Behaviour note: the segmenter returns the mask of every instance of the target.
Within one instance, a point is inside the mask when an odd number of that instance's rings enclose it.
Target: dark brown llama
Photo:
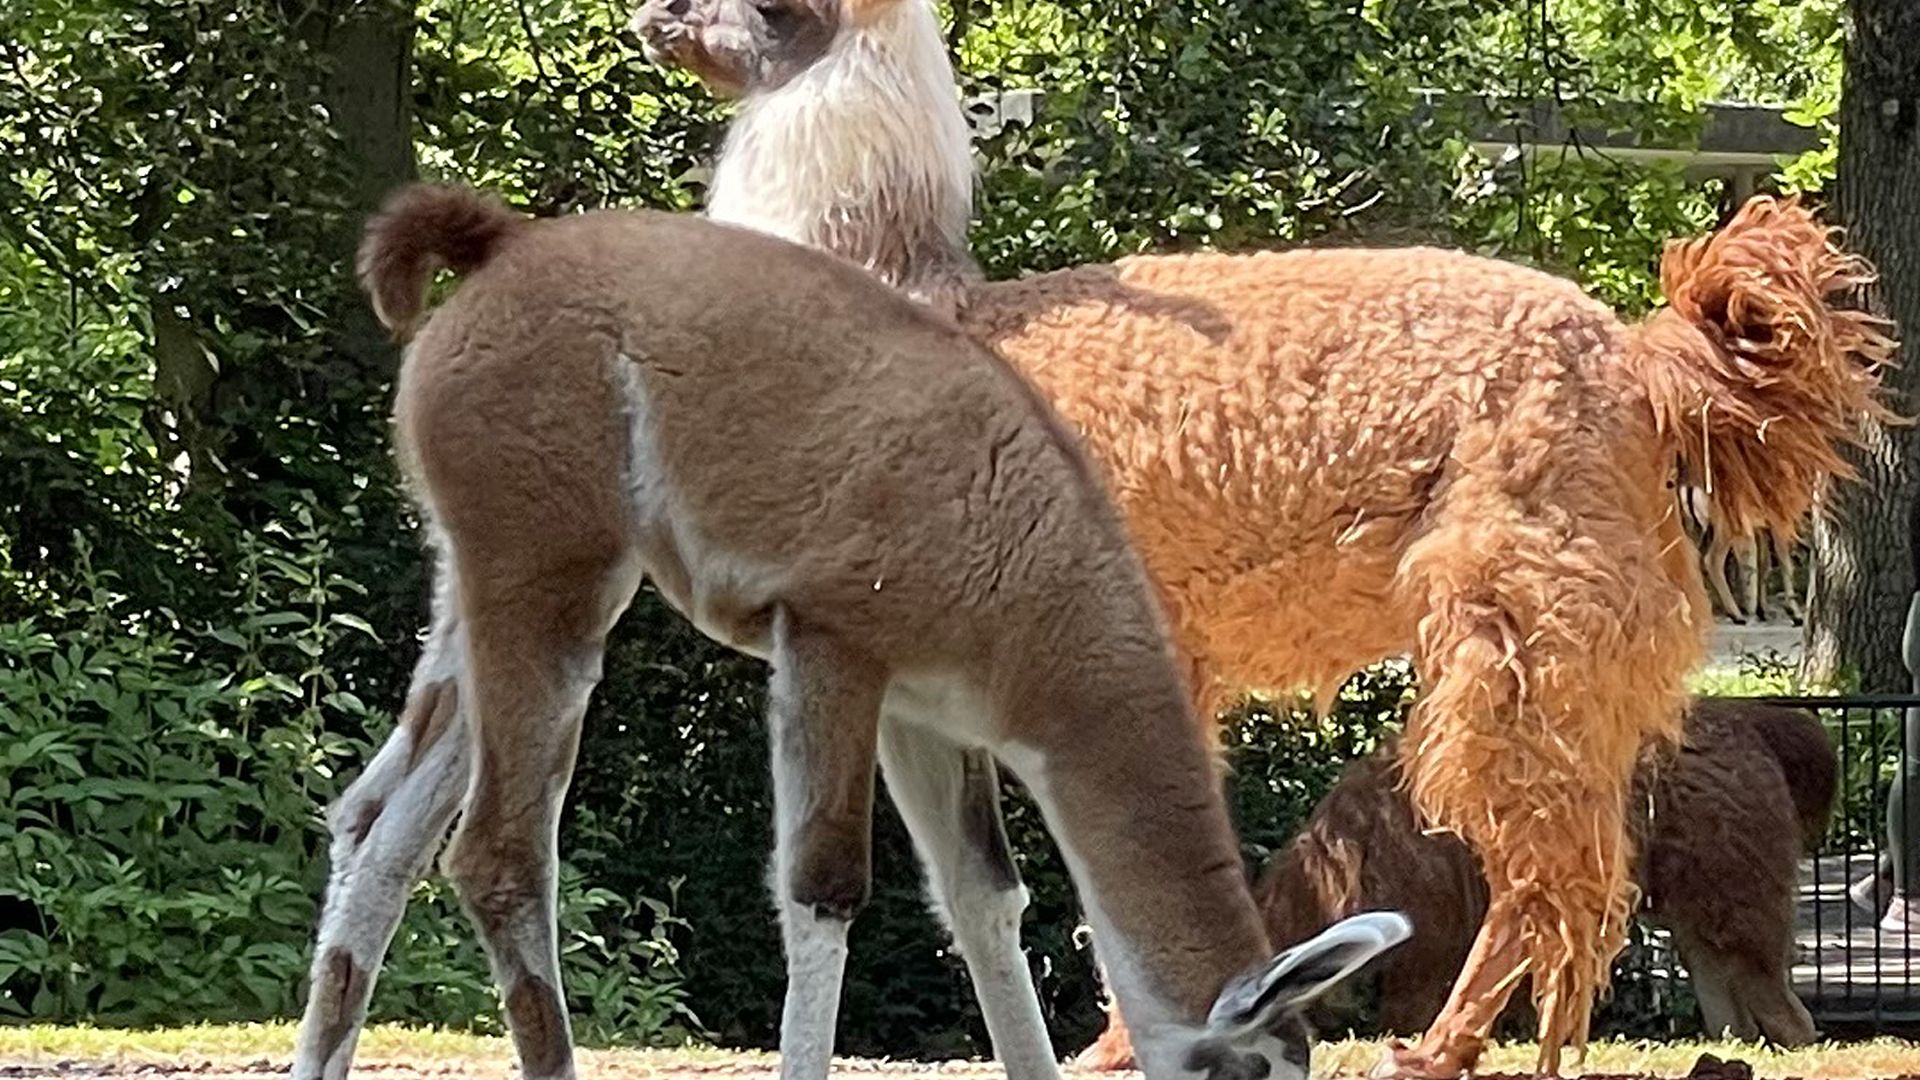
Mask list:
[[[1825,832],[1837,784],[1837,762],[1820,723],[1804,711],[1744,701],[1701,699],[1686,712],[1683,743],[1677,751],[1647,754],[1636,774],[1631,817],[1642,854],[1635,873],[1647,918],[1671,932],[1693,979],[1706,1031],[1797,1046],[1816,1037],[1811,1017],[1792,992],[1787,968],[1793,945],[1794,894],[1800,857]],[[1396,747],[1390,743],[1350,766],[1316,807],[1302,832],[1269,862],[1256,891],[1275,948],[1307,938],[1341,917],[1378,907],[1405,911],[1419,931],[1377,967],[1379,1024],[1389,1033],[1418,1033],[1433,1021],[1466,957],[1487,905],[1487,888],[1468,847],[1452,834],[1422,833],[1398,777]],[[1348,1001],[1326,1000],[1315,1019],[1324,1024],[1338,1019]]]

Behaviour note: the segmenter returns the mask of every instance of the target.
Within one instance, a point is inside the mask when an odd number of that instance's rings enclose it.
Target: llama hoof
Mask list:
[[[1399,1040],[1389,1040],[1383,1049],[1380,1059],[1367,1074],[1371,1080],[1457,1080],[1467,1072],[1463,1065],[1444,1054],[1436,1054],[1424,1051],[1419,1046],[1410,1046]]]
[[[1073,1064],[1078,1067],[1094,1071],[1125,1071],[1136,1067],[1129,1035],[1125,1028],[1110,1027],[1092,1044],[1074,1058]]]

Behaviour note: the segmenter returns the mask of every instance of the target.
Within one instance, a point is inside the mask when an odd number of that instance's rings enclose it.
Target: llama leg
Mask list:
[[[1695,998],[1700,1008],[1703,1037],[1711,1039],[1755,1040],[1758,1029],[1736,990],[1734,974],[1728,959],[1721,950],[1708,945],[1686,927],[1678,925],[1672,929],[1673,940],[1688,973]]]
[[[1736,991],[1757,1027],[1759,1035],[1775,1045],[1791,1048],[1806,1045],[1816,1040],[1818,1032],[1810,1012],[1792,989],[1785,969],[1769,970],[1763,965],[1746,965],[1736,984]]]
[[[783,609],[775,618],[770,709],[776,826],[773,884],[782,925],[788,977],[782,1015],[780,1046],[782,1080],[825,1080],[830,1070],[850,922],[869,897],[872,805],[879,711],[886,685],[885,673],[876,663],[823,633],[798,624]]]
[[[1448,998],[1416,1044],[1409,1046],[1394,1039],[1388,1042],[1388,1053],[1372,1071],[1374,1077],[1458,1077],[1472,1068],[1520,978],[1526,973],[1527,959],[1512,918],[1496,918],[1497,910],[1492,907]]]
[[[1754,1041],[1758,1028],[1740,1006],[1724,973],[1708,965],[1696,964],[1689,968],[1691,982],[1700,1011],[1703,1037],[1710,1040]]]
[[[1020,922],[1028,897],[1014,864],[1001,817],[997,767],[987,750],[961,748],[936,733],[901,720],[883,724],[879,746],[882,773],[926,867],[935,908],[952,931],[956,946],[966,962],[996,1055],[1012,1080],[1057,1080],[1059,1071],[1026,959],[1020,947]]]
[[[1734,544],[1734,556],[1740,574],[1743,609],[1745,615],[1756,621],[1765,621],[1764,592],[1760,561],[1760,551],[1756,537],[1750,534],[1737,539]]]
[[[1818,1037],[1811,1015],[1791,987],[1789,960],[1792,936],[1792,907],[1782,904],[1775,933],[1753,935],[1756,940],[1738,942],[1730,948],[1714,948],[1701,941],[1698,935],[1676,927],[1674,937],[1689,971],[1701,1009],[1704,1033],[1711,1038],[1725,1036],[1749,1042],[1761,1038],[1783,1047],[1803,1046]]]
[[[1106,1027],[1095,1041],[1074,1057],[1074,1065],[1094,1071],[1124,1071],[1135,1067],[1135,1057],[1130,1033],[1117,1006],[1110,1003],[1106,1013]],[[1106,981],[1103,970],[1102,981]]]
[[[1782,599],[1793,625],[1799,625],[1805,620],[1805,610],[1801,594],[1796,585],[1793,557],[1793,545],[1783,533],[1769,529],[1769,539],[1782,591]]]
[[[1735,623],[1745,623],[1745,611],[1736,599],[1726,575],[1726,563],[1732,552],[1733,540],[1728,536],[1725,527],[1714,529],[1704,558],[1707,580],[1723,612]]]
[[[569,1019],[559,971],[556,904],[560,810],[574,770],[581,724],[592,690],[600,679],[605,634],[630,598],[638,580],[606,569],[550,568],[548,575],[526,558],[512,581],[468,578],[463,583],[468,611],[468,673],[462,690],[470,704],[476,759],[469,798],[442,864],[482,936],[525,1080],[567,1080],[575,1075]]]
[[[1406,556],[1408,583],[1423,587],[1427,610],[1420,623],[1416,658],[1423,691],[1400,751],[1415,805],[1430,823],[1458,832],[1477,853],[1489,887],[1487,915],[1446,1007],[1416,1046],[1397,1050],[1383,1068],[1388,1074],[1451,1077],[1470,1067],[1522,971],[1530,976],[1539,1018],[1542,1072],[1554,1072],[1564,1046],[1584,1044],[1592,1001],[1605,982],[1631,916],[1630,849],[1623,810],[1642,743],[1678,733],[1684,673],[1700,653],[1699,630],[1686,620],[1694,599],[1664,560],[1691,558],[1672,523],[1672,537],[1648,537],[1604,510],[1576,517],[1562,531],[1505,524],[1531,520],[1527,509],[1502,504],[1513,478],[1502,473],[1499,486],[1458,481],[1451,495],[1471,512],[1446,510]],[[1580,497],[1606,500],[1605,492],[1582,492]],[[1520,489],[1547,498],[1537,484]]]
[[[434,848],[444,838],[467,787],[471,749],[458,684],[466,644],[444,568],[435,599],[436,621],[414,673],[408,701],[399,725],[363,772],[330,809],[330,875],[317,935],[308,998],[298,1035],[292,1073],[295,1080],[342,1080],[347,1074],[382,960],[403,914],[412,887],[426,871]]]

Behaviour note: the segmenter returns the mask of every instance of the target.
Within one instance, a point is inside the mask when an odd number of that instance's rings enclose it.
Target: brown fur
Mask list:
[[[1752,703],[1704,699],[1695,707],[1698,713],[1744,722],[1757,743],[1773,754],[1784,777],[1796,813],[1803,853],[1810,855],[1816,852],[1828,829],[1839,786],[1839,764],[1824,728],[1802,710]]]
[[[1651,752],[1636,772],[1633,800],[1642,808],[1632,822],[1645,847],[1635,875],[1649,918],[1673,931],[1709,1016],[1738,1036],[1797,1046],[1815,1037],[1811,1021],[1793,998],[1786,964],[1793,948],[1795,890],[1800,854],[1812,851],[1826,829],[1837,785],[1837,760],[1820,723],[1805,711],[1749,702],[1703,699],[1688,710],[1681,747],[1674,753]],[[1394,747],[1390,744],[1350,765],[1316,807],[1301,832],[1267,864],[1255,891],[1276,948],[1305,940],[1332,922],[1363,910],[1405,911],[1419,930],[1413,939],[1379,963],[1378,1021],[1388,1032],[1417,1033],[1437,1017],[1487,909],[1487,889],[1469,849],[1454,836],[1423,832],[1399,783]],[[1132,1060],[1122,1034],[1097,1043],[1104,1068],[1129,1068]],[[1320,1018],[1330,1023],[1346,1010],[1331,1001]]]
[[[464,276],[483,265],[522,224],[516,216],[500,214],[498,204],[475,192],[462,189],[415,187],[401,191],[382,214],[371,221],[357,261],[357,271],[372,300],[379,320],[403,340],[411,337],[422,311],[426,279],[436,270],[447,269]]]
[[[1671,248],[1662,267],[1674,308],[1633,329],[1567,282],[1500,262],[1426,249],[1142,257],[974,287],[957,307],[962,327],[1004,353],[1082,433],[1105,472],[1170,609],[1204,706],[1246,686],[1334,688],[1360,665],[1411,650],[1424,688],[1402,756],[1422,818],[1464,836],[1490,874],[1489,918],[1449,1005],[1421,1045],[1396,1057],[1404,1074],[1452,1075],[1468,1067],[1522,964],[1534,971],[1543,1067],[1555,1067],[1562,1046],[1580,1043],[1631,909],[1629,845],[1619,812],[1642,741],[1677,735],[1684,675],[1703,657],[1710,614],[1668,487],[1676,459],[1698,469],[1734,521],[1796,527],[1821,479],[1839,469],[1836,447],[1879,410],[1872,368],[1891,347],[1878,322],[1827,303],[1866,272],[1801,205],[1757,198],[1715,236]],[[715,173],[766,192],[766,206],[727,210],[790,236],[831,206],[795,206],[786,175],[805,175],[821,197],[908,208],[926,172],[910,138],[889,146],[897,157],[844,154],[957,107],[899,79],[894,126],[842,108],[870,102],[872,82],[843,101],[817,86],[785,103],[820,115],[791,146],[792,161],[725,155]],[[700,0],[687,20],[651,0],[638,20],[653,41],[700,34],[699,19],[752,24],[745,0]],[[937,62],[893,54],[877,35],[826,56],[868,56],[872,81]],[[737,69],[729,77],[752,101],[782,88]],[[958,189],[928,213],[953,213],[968,195]],[[1274,628],[1277,609],[1314,613]]]
[[[1166,872],[1232,846],[1217,799],[1171,793],[1212,786],[1203,768],[1182,768],[1179,687],[1133,555],[1070,437],[1001,362],[840,263],[739,230],[658,215],[605,213],[529,225],[444,307],[410,356],[396,409],[400,439],[417,453],[429,499],[460,560],[470,608],[484,605],[474,593],[523,589],[542,570],[603,572],[627,545],[670,547],[667,537],[631,537],[622,506],[625,421],[606,362],[629,349],[661,425],[659,450],[697,527],[729,538],[733,558],[787,568],[774,596],[701,580],[679,552],[661,550],[657,582],[666,597],[755,651],[768,647],[766,613],[776,603],[832,625],[854,648],[896,671],[959,664],[991,672],[1001,733],[1047,747],[1079,746],[1092,781],[1166,792],[1156,803],[1193,806],[1193,813],[1141,819],[1132,843],[1166,852]],[[1179,930],[1213,899],[1167,895],[1149,885],[1134,904],[1115,896],[1122,924],[1170,962],[1191,956],[1191,970],[1165,972],[1185,1009],[1197,1008],[1252,959],[1246,931],[1203,936]],[[762,326],[809,326],[806,338],[775,353],[758,344]],[[717,304],[744,280],[769,279],[791,285]],[[961,454],[989,437],[1001,448],[976,459]],[[370,230],[375,265],[401,265],[377,256],[384,229]],[[1147,762],[1141,753],[1172,739],[1168,756]],[[1024,703],[1052,698],[1057,710],[1036,713]],[[430,235],[436,218],[422,218],[409,231]],[[469,339],[494,343],[484,354],[464,346]],[[506,428],[508,408],[527,419]]]
[[[1038,796],[1112,947],[1137,976],[1129,1003],[1165,1041],[1164,1070],[1203,1048],[1226,1066],[1281,1063],[1262,1023],[1218,1034],[1206,1025],[1216,994],[1267,956],[1265,939],[1161,613],[1120,519],[1069,431],[1002,359],[846,262],[754,233],[690,218],[618,211],[531,222],[468,190],[422,187],[403,192],[369,228],[360,263],[368,289],[397,330],[411,326],[433,265],[464,265],[467,280],[416,336],[398,380],[395,434],[453,585],[440,590],[428,653],[467,664],[459,695],[435,693],[427,660],[415,677],[413,718],[393,736],[402,752],[444,704],[462,728],[404,761],[389,816],[425,768],[458,769],[438,746],[471,737],[478,759],[445,866],[484,933],[529,1075],[572,1074],[552,946],[553,829],[606,634],[644,574],[710,637],[771,660],[781,901],[818,918],[843,915],[863,897],[876,736],[884,694],[891,717],[1002,756]],[[303,1029],[298,1076],[346,1067],[352,1031],[317,1046]],[[331,891],[322,934],[340,920]],[[334,889],[367,888],[349,872]]]
[[[1793,944],[1793,904],[1800,857],[1824,832],[1835,792],[1837,762],[1819,722],[1803,711],[1745,702],[1702,700],[1687,712],[1682,745],[1670,758],[1656,752],[1636,771],[1635,798],[1652,806],[1634,821],[1646,839],[1636,876],[1649,918],[1670,928],[1688,944],[1682,958],[1689,964],[1735,965],[1749,972],[1736,992],[1777,1000],[1768,987],[1791,989],[1784,966]],[[1269,864],[1256,891],[1276,947],[1309,936],[1324,924],[1354,912],[1387,906],[1406,911],[1422,930],[1413,943],[1381,962],[1383,1027],[1416,1032],[1438,1014],[1440,995],[1463,961],[1487,899],[1468,849],[1451,836],[1421,834],[1396,780],[1390,749],[1355,763],[1316,808],[1302,834]],[[1813,1033],[1790,1025],[1763,1031],[1771,1039],[1792,1044],[1809,1040]]]

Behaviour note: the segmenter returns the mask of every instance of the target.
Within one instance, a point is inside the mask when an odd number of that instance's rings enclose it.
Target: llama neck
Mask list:
[[[844,32],[822,59],[776,90],[748,99],[731,127],[714,174],[707,213],[716,220],[744,226],[850,258],[893,286],[906,286],[970,271],[966,234],[971,212],[973,168],[968,130],[938,24],[928,0],[902,0],[868,24]]]
[[[1072,873],[1109,977],[1142,1052],[1159,1031],[1176,1042],[1199,1029],[1223,984],[1268,957],[1264,927],[1247,883],[1219,777],[1156,616],[1107,583],[1106,595],[1090,603],[1064,603],[1058,623],[1040,619],[1048,645],[1026,650],[1032,669],[1009,657],[1008,668],[1022,673],[1002,690],[1000,707],[1023,716],[1018,732],[994,750],[1033,795]]]

